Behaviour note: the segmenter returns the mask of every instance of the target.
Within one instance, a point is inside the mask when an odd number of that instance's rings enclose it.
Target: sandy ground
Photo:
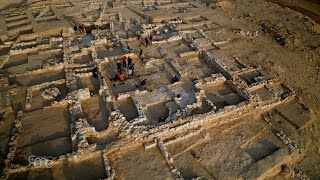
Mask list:
[[[0,10],[3,9],[5,9],[13,7],[18,7],[21,3],[25,1],[26,0],[9,0],[11,1],[5,0],[0,0]]]
[[[320,124],[319,120],[320,100],[320,48],[320,28],[318,24],[308,25],[309,21],[303,19],[309,19],[302,15],[289,16],[290,13],[282,11],[279,7],[269,8],[274,13],[269,13],[269,11],[261,11],[261,4],[253,1],[237,1],[238,9],[237,13],[224,9],[233,15],[242,15],[250,13],[255,17],[249,19],[253,21],[252,25],[250,21],[245,21],[246,25],[261,29],[258,23],[270,21],[275,26],[283,26],[282,28],[294,33],[295,43],[283,46],[277,45],[275,41],[263,37],[260,42],[247,42],[239,44],[239,48],[235,47],[240,51],[246,49],[252,49],[249,53],[254,54],[254,58],[242,58],[246,63],[258,64],[269,69],[276,74],[287,83],[294,88],[298,96],[302,97],[303,102],[315,112],[317,118],[313,124],[307,128],[301,131],[307,134],[307,141],[310,146],[306,158],[299,163],[299,168],[308,174],[311,179],[317,179],[320,175],[320,140]],[[310,11],[315,14],[309,17],[319,22],[320,12],[320,3],[316,1],[300,1],[295,0],[291,1],[280,0],[276,0],[272,2],[291,7],[306,15],[310,15]],[[266,32],[265,37],[269,36]],[[246,48],[240,48],[241,46]]]
[[[267,1],[272,2],[280,5],[284,7],[287,7],[294,10],[306,15],[315,21],[315,22],[320,23],[320,11],[319,13],[320,5],[320,1],[318,0],[269,0]]]
[[[216,20],[221,26],[229,32],[233,27],[251,31],[255,30],[259,31],[259,36],[255,39],[250,39],[232,42],[232,46],[221,46],[220,51],[214,54],[218,57],[225,57],[231,54],[238,56],[244,62],[251,65],[259,65],[273,73],[290,85],[301,99],[315,113],[314,122],[307,127],[294,132],[290,129],[299,127],[299,124],[281,124],[282,128],[293,137],[304,134],[305,138],[303,143],[308,147],[304,159],[298,164],[298,168],[304,172],[312,179],[319,179],[320,175],[320,102],[320,26],[313,21],[320,22],[320,3],[316,1],[280,0],[269,0],[282,6],[286,6],[303,14],[289,10],[285,10],[280,6],[260,0],[256,1],[242,0],[230,0],[213,7],[219,14],[224,14],[225,19]],[[235,125],[236,131],[224,129],[224,127],[210,130],[210,134],[218,134],[205,140],[195,141],[200,138],[193,138],[194,140],[169,149],[184,177],[194,177],[198,175],[220,179],[225,179],[234,173],[229,171],[228,167],[233,166],[229,169],[238,170],[245,169],[248,165],[261,159],[280,148],[281,144],[272,138],[264,129],[264,124],[254,117],[253,122],[247,124],[240,121]],[[148,152],[143,151],[142,147],[136,147],[126,152],[117,152],[109,155],[116,172],[122,172],[117,175],[119,179],[129,179],[144,173],[141,179],[151,179],[150,175],[159,179],[172,179],[171,174],[159,152],[153,148]],[[53,124],[59,132],[51,131],[51,127],[47,127],[41,134],[35,134],[25,131],[24,144],[33,144],[32,136],[40,136],[46,140],[50,140],[54,144],[68,144],[69,140],[64,138],[68,133],[68,123],[64,113],[52,114],[38,111],[36,118],[47,124]],[[288,110],[286,106],[278,108],[271,118],[275,123],[284,121],[288,116],[294,123],[296,115],[300,117],[301,113],[294,108],[300,105],[292,104]],[[88,116],[94,116],[97,121],[89,122],[98,126],[103,130],[107,124],[100,125],[101,109],[86,108]],[[99,172],[95,174],[97,179],[105,176],[98,163],[100,156],[87,163],[86,167],[93,167],[98,166]],[[34,77],[23,77],[14,81],[24,84],[30,84],[42,82],[42,78],[34,79]],[[152,160],[150,167],[155,164],[154,169],[150,168],[146,173],[143,166],[138,167],[137,171],[126,171],[131,167]],[[35,117],[26,116],[24,127],[30,126],[36,128],[42,125],[31,120]],[[63,167],[65,172],[72,172],[78,174],[82,169],[70,164]],[[58,169],[52,171],[51,178],[61,178],[66,175]],[[257,133],[259,136],[254,143],[262,145],[257,149],[251,148],[251,140]],[[22,1],[6,1],[0,0],[0,9],[11,3],[19,3]],[[91,91],[97,94],[97,89],[93,88],[96,83],[86,79],[84,87],[91,83]],[[51,77],[53,80],[60,79],[61,73],[53,72]],[[60,123],[50,122],[51,116],[59,116]],[[229,146],[228,141],[236,142],[235,147],[241,146],[241,152],[234,147]],[[232,164],[220,165],[226,162],[232,162],[233,157],[239,161],[236,165]],[[132,119],[137,116],[136,112],[124,113]],[[209,154],[219,154],[207,161],[202,161],[210,158]],[[231,149],[228,155],[221,149]],[[119,101],[120,111],[127,111],[126,106],[122,109]],[[195,167],[186,167],[186,164],[195,165]],[[266,92],[262,89],[259,93],[263,95]],[[35,144],[35,151],[41,144]],[[196,169],[197,174],[188,169]],[[63,177],[68,180],[76,177]],[[229,37],[238,35],[231,33]],[[285,40],[278,39],[281,35]],[[45,147],[50,148],[51,144]],[[72,173],[65,173],[71,176]],[[312,20],[304,16],[309,16]],[[297,123],[303,121],[299,119]],[[10,126],[9,122],[5,126]],[[265,147],[265,143],[270,145]],[[83,169],[89,172],[87,168]]]

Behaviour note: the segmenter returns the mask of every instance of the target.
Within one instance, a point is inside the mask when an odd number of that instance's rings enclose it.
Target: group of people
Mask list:
[[[115,81],[119,81],[123,84],[125,83],[126,77],[124,72],[127,68],[128,70],[128,76],[134,76],[135,64],[134,65],[133,60],[130,56],[126,56],[126,55],[122,57],[122,64],[119,60],[116,64],[117,68],[117,72],[120,74],[116,74],[114,78],[111,80]],[[140,87],[145,87],[147,83],[147,79],[142,79],[140,83]],[[114,85],[115,87],[115,84]]]
[[[79,34],[83,33],[86,33],[86,30],[84,25],[82,24],[78,25],[80,26],[75,25],[74,27],[74,31],[77,33],[81,33]]]
[[[124,55],[122,59],[122,64],[119,60],[116,64],[117,68],[117,72],[120,74],[119,77],[120,82],[124,83],[125,79],[125,77],[124,70],[128,69],[128,76],[132,76],[134,75],[135,65],[133,62],[132,58],[129,56]],[[116,77],[114,78],[117,78],[117,74]]]
[[[146,48],[149,44],[151,46],[152,45],[152,41],[153,37],[151,34],[148,34],[145,38],[145,46]]]

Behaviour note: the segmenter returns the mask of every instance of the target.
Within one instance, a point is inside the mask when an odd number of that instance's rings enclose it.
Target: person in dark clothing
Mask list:
[[[143,87],[146,85],[147,81],[145,78],[144,80],[142,80],[140,84],[142,88]]]
[[[82,33],[85,33],[86,31],[84,24],[81,24],[80,28],[81,28]]]
[[[172,79],[172,83],[178,82],[180,80],[180,76],[176,74],[177,75],[174,75]]]
[[[131,75],[133,76],[134,75],[134,71],[135,67],[133,62],[131,65],[130,63],[129,70],[131,70]]]
[[[74,29],[74,30],[77,34],[78,28],[75,24]]]
[[[128,66],[129,68],[132,63],[132,59],[129,55],[128,60]]]
[[[97,78],[98,76],[98,68],[99,67],[95,66],[92,71],[94,77]]]
[[[113,79],[113,81],[115,81],[119,80],[119,76],[120,75],[116,74]]]
[[[127,44],[127,48],[128,52],[132,53],[133,50],[130,45]]]
[[[152,45],[152,41],[153,37],[150,33],[149,40],[150,45]]]
[[[141,47],[140,48],[139,55],[140,59],[143,53],[143,51]]]
[[[145,47],[147,47],[149,43],[149,41],[148,37],[145,37]]]
[[[119,60],[116,64],[117,68],[117,71],[120,72],[122,71],[122,67],[121,69],[122,65]]]
[[[110,80],[114,82],[113,85],[114,86],[116,86],[116,83],[114,83],[120,79],[120,78],[118,74],[117,74],[114,76],[115,77]]]
[[[78,26],[79,32],[80,33],[82,33],[82,26],[80,25]]]

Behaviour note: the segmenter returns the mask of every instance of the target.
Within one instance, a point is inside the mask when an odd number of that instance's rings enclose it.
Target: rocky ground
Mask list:
[[[217,7],[234,19],[233,21],[238,20],[245,25],[248,30],[258,30],[262,32],[260,37],[261,41],[249,41],[230,49],[238,52],[245,51],[249,51],[248,54],[254,55],[253,58],[249,58],[243,57],[243,60],[249,63],[258,64],[269,69],[274,72],[287,83],[294,88],[298,96],[315,112],[316,116],[314,122],[301,131],[307,134],[307,139],[309,146],[306,158],[299,163],[299,167],[313,179],[320,178],[320,155],[320,124],[319,120],[320,114],[320,57],[320,25],[316,23],[320,21],[320,5],[318,1],[298,1],[272,0],[271,2],[257,1],[225,1],[225,3],[220,2],[221,6]],[[230,22],[225,23],[230,25]]]
[[[209,6],[204,14],[220,26],[221,31],[213,32],[210,38],[218,42],[231,38],[231,43],[217,45],[217,50],[212,51],[215,57],[225,60],[235,58],[251,66],[260,66],[292,87],[296,94],[312,113],[309,123],[300,128],[290,130],[288,135],[303,145],[306,151],[295,167],[304,173],[311,179],[319,179],[320,175],[320,48],[320,2],[316,0],[227,0],[223,1],[213,0],[201,0]],[[200,177],[210,177],[214,179],[229,179],[237,175],[239,171],[256,162],[285,147],[272,133],[268,126],[259,115],[254,114],[218,127],[207,127],[206,132],[202,131],[188,139],[167,146],[176,164],[177,168],[185,178]],[[132,179],[139,176],[143,179],[155,178],[160,179],[174,179],[164,159],[155,147],[146,150],[139,144],[135,144],[118,151],[107,152],[112,165],[116,170],[116,179]],[[63,114],[53,113],[38,110],[34,112],[26,113],[23,122],[23,136],[33,144],[54,129],[59,130],[49,139],[55,139],[55,143],[61,145],[61,152],[54,152],[49,145],[50,155],[63,154],[70,151],[72,145],[64,146],[69,143],[69,118]],[[104,178],[102,155],[98,153],[91,159],[81,165],[68,163],[54,168],[47,172],[39,171],[40,175],[49,174],[52,179]],[[98,131],[107,129],[108,123],[99,119],[106,119],[106,110],[99,108],[93,104],[104,104],[101,96],[95,96],[82,103],[88,123],[94,125]],[[90,141],[100,143],[101,149],[118,137],[117,130],[111,128],[106,131],[107,138],[101,137]],[[0,0],[0,10],[21,6],[25,2],[20,0],[8,1]],[[99,83],[92,80],[83,78],[83,88],[92,86],[91,92],[98,95]],[[34,139],[27,139],[30,129],[43,125],[48,127]],[[111,87],[113,93],[132,91],[129,82],[124,86]],[[293,116],[300,113],[288,108],[293,106],[284,106],[276,110]],[[124,18],[129,20],[132,12],[124,8],[116,9],[112,11],[122,11]],[[97,167],[97,173],[87,173],[87,177],[81,177],[83,172],[93,167]],[[290,176],[279,173],[274,179],[290,179]],[[58,119],[62,121],[49,126],[51,119]],[[155,90],[160,83],[167,83],[163,78],[160,82],[154,82]],[[29,173],[28,178],[38,177],[36,172]],[[23,89],[16,94],[17,98],[27,90]],[[6,117],[14,119],[14,113],[10,112]],[[47,77],[42,74],[38,81],[44,81]],[[62,112],[67,111],[67,107],[60,107]],[[38,151],[43,151],[43,147],[36,147]],[[160,46],[170,49],[169,44]],[[43,119],[40,124],[34,119]],[[117,106],[121,107],[121,101],[117,101]],[[276,119],[274,115],[270,115],[272,120]],[[6,123],[3,127],[10,129]],[[293,125],[282,125],[286,128]],[[138,45],[133,49],[138,51]],[[211,137],[204,137],[206,133]],[[26,154],[18,151],[22,156]],[[128,117],[130,112],[125,113]],[[110,73],[109,69],[104,71]],[[236,147],[241,147],[239,151]],[[58,2],[61,0],[52,0]]]

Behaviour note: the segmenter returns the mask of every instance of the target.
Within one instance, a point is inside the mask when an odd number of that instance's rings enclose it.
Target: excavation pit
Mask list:
[[[15,55],[10,55],[8,62],[3,66],[3,69],[5,69],[16,66],[28,63],[28,55],[26,54],[19,54]]]
[[[31,86],[44,83],[46,82],[55,81],[60,79],[64,79],[65,75],[65,74],[62,68],[61,67],[57,67],[57,68],[50,70],[41,71],[28,74],[24,74],[13,78],[9,79],[10,84],[15,84],[25,86]]]
[[[110,155],[111,162],[117,173],[115,178],[120,179],[130,179],[133,177],[138,177],[141,179],[154,179],[152,178],[160,179],[164,179],[173,180],[174,176],[171,174],[170,170],[162,156],[161,152],[156,147],[148,150],[144,150],[141,146],[136,146],[138,147],[131,148],[121,152],[115,152]],[[133,169],[129,167],[136,167]]]
[[[138,117],[139,116],[136,105],[134,103],[133,99],[130,97],[121,97],[116,101],[116,105],[122,114],[123,114],[127,121],[130,121]]]
[[[270,100],[274,97],[276,96],[268,89],[264,86],[260,88],[253,91],[256,95],[257,94],[262,101],[266,101]]]
[[[216,107],[217,110],[221,109],[227,106],[239,104],[245,100],[238,94],[225,82],[220,82],[222,83],[215,83],[208,85],[207,85],[203,88],[205,92],[206,98],[212,102]]]
[[[53,85],[51,85],[41,88],[32,88],[32,99],[31,108],[28,110],[35,110],[40,109],[44,107],[50,106],[54,101],[58,102],[62,100],[67,96],[68,92],[68,90],[65,83],[61,84]],[[47,94],[44,91],[52,89],[52,88],[56,88],[60,91],[59,92],[58,96],[52,96],[52,98],[49,98],[43,95]]]
[[[213,74],[216,73],[216,70],[212,67],[205,61],[196,54],[185,58],[180,58],[178,61],[182,69],[182,74],[192,80],[204,79],[204,78],[209,77]]]
[[[50,169],[46,168],[39,168],[33,169],[26,171],[21,171],[17,173],[10,175],[9,179],[56,179],[54,178],[61,179],[77,179],[81,180],[96,179],[101,179],[106,178],[105,169],[103,159],[101,153],[97,154],[89,156],[91,157],[80,161],[73,162],[73,159],[66,160],[59,164],[54,165]]]
[[[167,106],[165,104],[169,102],[162,102],[164,103],[160,103],[149,106],[144,110],[144,112],[148,120],[148,124],[155,125],[160,124],[158,123],[164,122],[169,115],[169,110]],[[171,102],[173,102],[172,100]]]
[[[110,114],[109,110],[106,108],[105,103],[102,98],[103,97],[99,96],[95,95],[97,96],[93,96],[90,98],[82,101],[82,107],[84,114],[84,115],[88,122],[91,126],[95,127],[96,130],[100,132],[101,131],[106,130],[108,126],[108,118]]]
[[[89,76],[85,76],[77,77],[77,80],[79,89],[89,88],[90,93],[95,94],[93,95],[99,94],[100,84],[98,78],[91,75]]]
[[[195,50],[189,46],[191,45],[188,44],[188,43],[181,39],[182,40],[178,40],[168,43],[166,43],[165,46],[170,46],[170,48],[167,48],[173,53],[174,53],[175,56],[179,57],[180,54],[183,53]]]
[[[249,86],[255,83],[258,83],[262,81],[266,81],[274,78],[272,77],[274,76],[272,76],[268,73],[265,71],[259,70],[255,70],[257,71],[253,71],[248,73],[244,73],[240,75],[240,76]]]
[[[67,107],[62,105],[52,107],[38,110],[26,113],[22,119],[22,129],[20,134],[21,138],[20,137],[15,157],[16,162],[26,163],[29,155],[53,155],[57,156],[71,152],[70,125],[71,121],[69,113]]]
[[[77,64],[87,64],[91,62],[92,62],[92,56],[91,52],[87,52],[82,55],[81,53],[81,55],[74,58],[73,59],[74,63]]]
[[[238,3],[231,1],[212,2],[207,0],[198,0],[186,2],[179,0],[144,1],[140,2],[131,0],[110,2],[87,0],[77,0],[70,2],[66,0],[36,1],[30,3],[4,7],[1,11],[0,26],[0,139],[1,143],[0,172],[9,179],[138,179],[224,179],[287,179],[303,176],[304,171],[312,180],[318,177],[319,172],[312,169],[320,159],[312,152],[318,148],[311,143],[317,136],[317,125],[316,121],[317,98],[314,57],[318,42],[315,33],[316,23],[300,14],[265,2],[242,1]],[[50,157],[57,157],[50,167],[34,167],[27,161],[30,155]],[[134,75],[127,66],[118,70],[116,63],[129,54],[135,63]],[[273,37],[278,35],[286,45],[279,48]],[[117,80],[121,70],[125,76],[124,83]],[[146,46],[145,41],[151,34],[153,40]],[[286,85],[278,78],[284,78],[293,88]],[[295,92],[304,96],[295,99]],[[140,57],[140,47],[144,53]],[[267,7],[269,11],[261,11]],[[301,103],[306,100],[306,106]]]
[[[100,59],[104,59],[105,57],[109,57],[120,56],[120,58],[122,54],[126,52],[123,52],[123,48],[120,46],[113,47],[105,46],[100,46],[96,48],[98,58]]]

